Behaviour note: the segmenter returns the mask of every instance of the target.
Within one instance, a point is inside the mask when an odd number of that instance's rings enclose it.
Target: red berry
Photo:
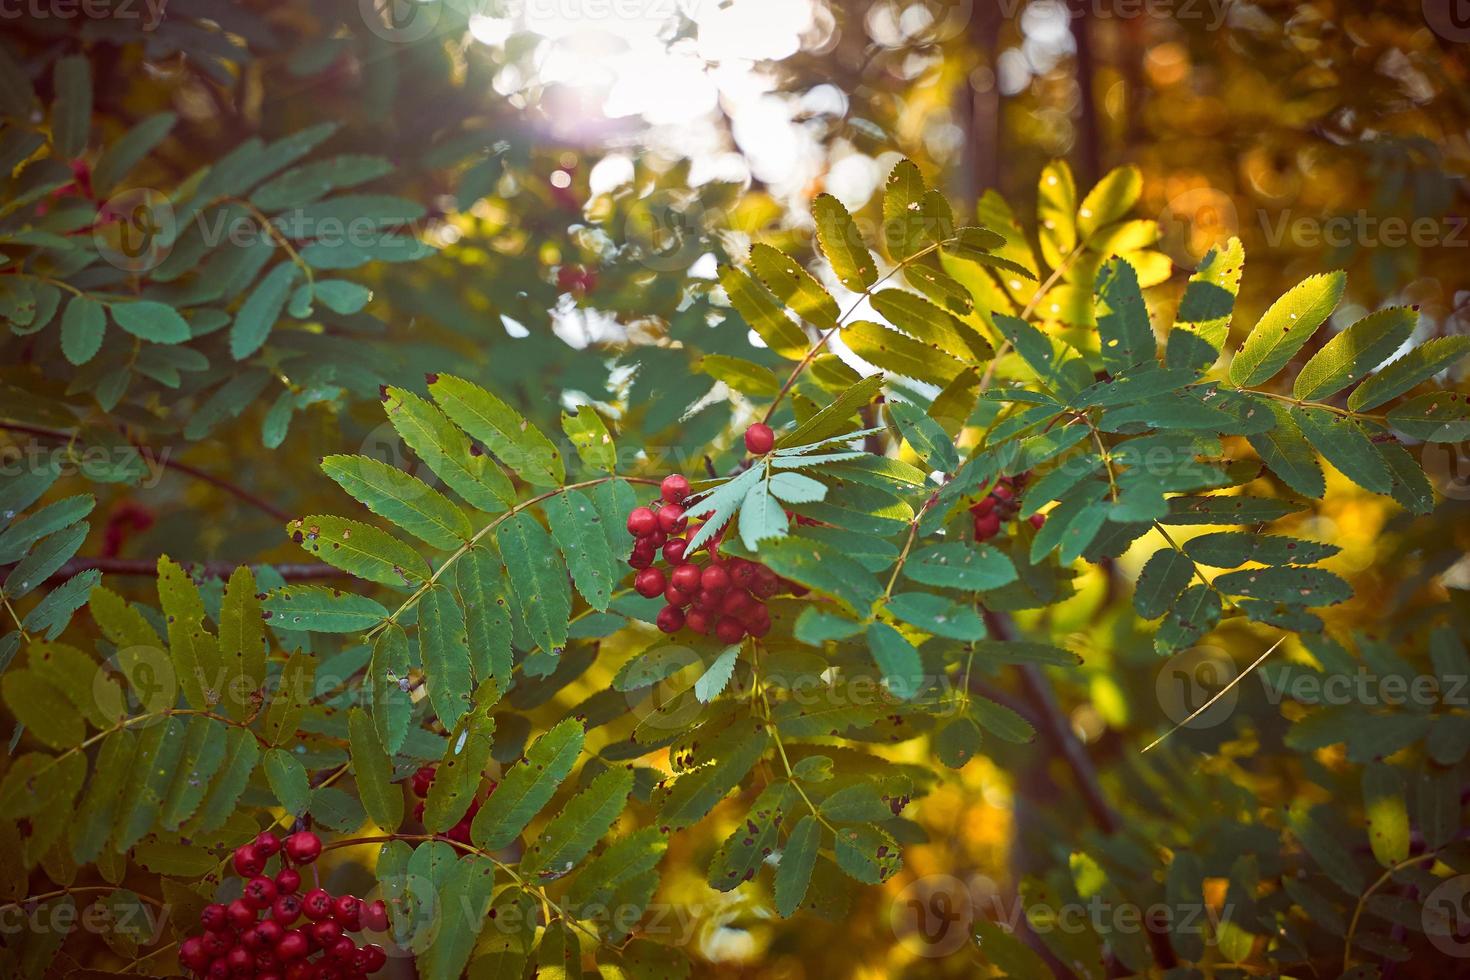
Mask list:
[[[684,626],[686,617],[683,611],[677,605],[667,605],[657,614],[656,625],[661,631],[668,634],[675,634]]]
[[[208,966],[210,958],[204,947],[202,939],[198,937],[192,937],[180,943],[179,954],[180,962],[187,968],[196,972],[201,972]]]
[[[306,831],[302,831],[290,835],[285,842],[285,849],[287,856],[296,864],[308,864],[314,861],[320,855],[322,848],[321,840],[316,834]]]
[[[412,789],[415,795],[421,797],[426,796],[436,773],[436,768],[432,766],[423,766],[418,769],[413,776]]]
[[[628,561],[629,565],[636,569],[646,569],[652,565],[657,550],[650,539],[642,538],[635,543]]]
[[[364,905],[360,917],[364,928],[372,931],[381,932],[386,931],[389,926],[389,921],[386,903],[380,899]]]
[[[310,949],[310,944],[302,930],[292,930],[285,933],[274,947],[275,954],[278,959],[285,961],[294,960],[306,956]]]
[[[341,924],[347,931],[357,931],[360,926],[360,918],[362,903],[360,899],[352,895],[344,895],[338,897],[335,902],[332,914],[334,919]],[[467,814],[467,818],[473,814]]]
[[[331,913],[333,905],[331,896],[325,889],[315,888],[305,894],[302,903],[302,913],[310,920],[317,921],[327,918]]]
[[[284,934],[285,930],[283,926],[273,918],[265,918],[254,927],[254,931],[266,946],[273,948],[275,944]]]
[[[339,962],[350,963],[357,950],[356,944],[350,938],[343,936],[325,948],[328,956]]]
[[[675,534],[683,532],[688,527],[688,520],[685,516],[684,508],[676,504],[669,503],[661,506],[657,514],[657,519],[661,530],[667,534]]]
[[[372,973],[382,968],[386,963],[387,958],[386,953],[380,945],[369,943],[361,947],[359,952],[365,954],[362,972]]]
[[[205,906],[200,912],[200,923],[207,931],[219,931],[225,929],[228,925],[228,919],[226,906],[219,903],[212,903]]]
[[[661,569],[650,567],[639,572],[635,578],[635,590],[641,595],[647,598],[655,598],[664,592],[666,585],[665,575]]]
[[[1010,487],[1002,483],[994,488],[991,492],[992,496],[1001,501],[1008,501],[1014,499],[1014,494]]]
[[[748,613],[743,622],[750,635],[758,638],[766,636],[770,631],[772,624],[768,609],[763,605],[758,605],[755,609]]]
[[[230,967],[224,956],[220,956],[212,961],[209,966],[206,975],[210,980],[227,980],[232,975]]]
[[[257,927],[253,927],[246,930],[240,934],[240,942],[245,946],[253,950],[259,949],[268,945],[265,939],[260,933]]]
[[[727,590],[731,582],[729,574],[726,569],[716,564],[712,564],[702,569],[700,583],[703,590],[719,594]]]
[[[281,841],[275,834],[266,831],[261,833],[255,838],[254,845],[258,853],[267,859],[278,853],[281,848]]]
[[[707,590],[701,590],[694,600],[693,604],[696,608],[710,612],[718,612],[724,593]]]
[[[683,563],[688,540],[682,537],[675,537],[668,540],[663,546],[662,554],[666,562],[673,566],[677,566]]]
[[[685,477],[679,474],[673,474],[664,478],[661,484],[661,497],[665,502],[673,504],[680,504],[687,498],[690,492],[690,483]]]
[[[1032,514],[1028,520],[1032,527],[1039,530],[1046,522],[1046,516],[1042,514]]]
[[[207,931],[200,937],[206,953],[211,959],[224,956],[233,945],[233,934],[227,925],[224,929]]]
[[[305,961],[296,961],[287,965],[284,980],[315,980],[315,966]]]
[[[719,611],[726,615],[741,618],[755,604],[755,600],[746,591],[739,589],[733,589],[724,594],[719,606]]]
[[[716,626],[715,633],[718,640],[723,643],[732,644],[740,642],[745,634],[745,628],[739,620],[729,616],[724,616]]]
[[[975,519],[974,524],[974,532],[977,540],[986,540],[995,536],[999,532],[1001,524],[999,515],[992,512]]]
[[[755,579],[750,591],[758,598],[764,599],[769,598],[777,593],[779,589],[779,577],[766,566],[758,566],[756,570]]]
[[[270,878],[262,876],[253,877],[245,886],[242,897],[242,901],[252,908],[258,910],[267,908],[272,904],[278,894],[275,882]]]
[[[282,868],[275,876],[274,881],[278,895],[294,894],[298,889],[301,881],[300,873],[292,868]]]
[[[741,589],[750,590],[755,580],[757,566],[752,562],[742,559],[735,559],[730,562],[729,574],[732,582]]]
[[[236,899],[227,905],[227,914],[231,925],[241,929],[251,926],[257,921],[257,910],[241,899]]]
[[[685,563],[675,568],[671,575],[670,581],[673,586],[683,592],[691,595],[697,593],[702,583],[702,575],[699,567],[691,563]]]
[[[772,450],[775,439],[773,429],[764,423],[755,423],[747,429],[744,436],[744,440],[747,451],[756,455],[764,455]]]
[[[257,850],[253,844],[247,844],[239,848],[234,852],[233,865],[237,874],[242,877],[249,878],[260,874],[264,867],[265,859]]]
[[[658,518],[649,507],[637,507],[629,513],[627,520],[627,529],[631,534],[640,537],[653,533],[659,526]]]
[[[708,635],[711,625],[711,618],[709,613],[704,610],[696,608],[688,612],[685,617],[685,625],[694,632],[703,635]]]
[[[326,948],[343,936],[344,929],[341,923],[330,919],[316,922],[310,929],[310,938],[316,946]]]
[[[272,906],[271,915],[273,919],[284,926],[294,923],[300,916],[303,903],[301,898],[294,894],[285,894],[277,897]]]
[[[693,596],[679,590],[670,583],[665,589],[663,595],[667,603],[670,605],[682,608],[690,604],[693,600]]]
[[[243,976],[248,976],[254,972],[254,957],[249,950],[242,946],[237,946],[229,951],[225,958],[232,974]]]
[[[994,509],[996,504],[996,499],[991,496],[987,496],[976,503],[969,508],[972,515],[978,517],[988,513]]]

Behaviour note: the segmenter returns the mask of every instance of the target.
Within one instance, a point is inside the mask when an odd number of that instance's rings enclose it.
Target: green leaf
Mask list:
[[[331,311],[343,315],[358,313],[372,298],[372,291],[360,284],[345,280],[326,279],[316,281],[310,284],[311,296],[318,300]]]
[[[890,258],[897,262],[910,257],[922,249],[930,236],[924,222],[923,203],[927,191],[921,171],[914,163],[906,159],[899,162],[891,172],[885,185],[883,203],[884,239]]]
[[[358,794],[368,815],[379,828],[390,833],[397,830],[402,820],[404,803],[402,789],[392,782],[393,769],[392,762],[379,739],[372,720],[362,708],[355,706],[348,711],[348,724],[352,764]]]
[[[761,467],[752,467],[708,492],[696,501],[686,505],[686,516],[690,518],[704,518],[703,523],[699,530],[688,538],[686,551],[692,553],[711,539],[721,528],[725,526],[743,504],[750,487],[761,480],[763,475]]]
[[[259,186],[250,196],[251,202],[263,212],[270,214],[293,207],[299,207],[317,200],[334,190],[355,186],[391,173],[393,169],[392,164],[381,156],[347,154],[308,163],[287,171]]]
[[[177,118],[172,112],[164,112],[145,118],[107,148],[98,161],[92,172],[92,185],[95,193],[99,199],[105,198],[120,180],[128,175],[135,165],[151,152],[168,134]]]
[[[500,696],[498,687],[493,680],[484,683],[475,691],[472,708],[450,728],[450,736],[429,791],[423,819],[426,828],[435,833],[447,832],[467,813],[479,790],[492,754],[493,737],[496,726],[492,711]]]
[[[446,900],[443,914],[438,917],[439,924],[428,947],[417,959],[416,965],[421,980],[459,980],[468,964],[492,901],[496,867],[490,859],[480,855],[469,854],[454,860],[438,891]]]
[[[517,495],[510,480],[493,460],[473,448],[468,437],[449,420],[436,406],[401,388],[389,387],[381,393],[385,411],[397,432],[425,465],[470,505],[489,513],[497,513],[514,504]]]
[[[1194,567],[1187,556],[1171,548],[1164,548],[1154,553],[1140,572],[1134,595],[1134,605],[1138,615],[1145,619],[1154,619],[1161,616],[1171,608],[1179,595],[1187,586],[1194,573]]]
[[[1268,523],[1301,509],[1287,501],[1241,495],[1222,495],[1218,496],[1180,496],[1169,499],[1169,515],[1159,522],[1168,525],[1240,525]]]
[[[222,596],[219,620],[219,658],[224,670],[223,696],[226,710],[236,719],[243,719],[255,714],[256,704],[252,696],[265,684],[267,649],[264,624],[264,613],[253,572],[248,566],[240,566],[231,575]]]
[[[806,815],[797,822],[781,853],[774,880],[774,899],[777,913],[787,919],[799,909],[809,888],[821,841],[821,826],[813,815]]]
[[[814,199],[812,209],[819,245],[845,288],[860,293],[877,282],[878,276],[876,265],[848,211],[838,199],[830,194],[822,193]]]
[[[742,358],[718,354],[707,354],[699,359],[698,370],[722,382],[735,391],[757,398],[772,398],[778,394],[781,388],[781,382],[771,370],[756,363]]]
[[[1384,868],[1395,868],[1408,857],[1410,845],[1410,826],[1406,798],[1406,786],[1402,771],[1396,767],[1382,763],[1373,763],[1364,768],[1362,779],[1363,803],[1370,845],[1375,857]]]
[[[578,405],[576,415],[562,412],[562,429],[576,449],[584,465],[598,472],[613,473],[617,468],[617,450],[606,424],[599,413],[589,404]]]
[[[1015,641],[983,640],[973,644],[973,650],[982,662],[997,664],[1032,664],[1042,666],[1056,666],[1073,667],[1082,663],[1082,657],[1075,653],[1049,644],[1031,641]]]
[[[237,805],[260,758],[260,750],[254,735],[246,729],[234,728],[228,732],[225,759],[213,781],[202,805],[194,818],[193,825],[206,832],[218,830],[236,810]]]
[[[720,653],[696,682],[693,689],[696,699],[701,703],[710,703],[726,688],[732,676],[735,665],[738,659],[741,648],[739,644],[728,647]]]
[[[983,638],[986,634],[985,622],[975,610],[944,597],[923,592],[910,592],[892,596],[886,603],[888,610],[897,618],[930,634],[968,642]]]
[[[982,697],[975,696],[970,699],[969,710],[970,717],[980,726],[1003,740],[1017,744],[1025,744],[1035,739],[1035,729],[1023,718],[1011,709]]]
[[[580,721],[568,717],[539,737],[527,752],[525,758],[508,769],[494,792],[490,795],[476,815],[471,828],[471,836],[477,845],[491,851],[507,846],[519,836],[533,817],[544,807],[575,765],[584,741],[584,732]]]
[[[1458,443],[1470,438],[1470,398],[1458,391],[1436,391],[1417,396],[1395,406],[1386,414],[1389,424],[1410,438],[1437,443]]]
[[[388,610],[372,599],[321,586],[295,585],[270,592],[262,603],[266,618],[273,627],[281,629],[333,633],[350,633],[369,629],[388,617]]]
[[[881,671],[884,683],[893,696],[901,700],[912,700],[924,684],[924,667],[917,650],[904,636],[891,626],[876,622],[869,625],[866,632],[867,644]]]
[[[1345,285],[1345,274],[1339,271],[1310,277],[1291,289],[1274,303],[1259,320],[1232,361],[1229,374],[1231,382],[1239,388],[1260,385],[1278,373],[1307,342],[1338,305]]]
[[[756,273],[778,300],[784,303],[799,316],[820,329],[831,329],[837,325],[839,310],[836,302],[821,285],[797,260],[768,245],[762,243],[752,246],[750,258]]]
[[[912,555],[904,569],[905,575],[914,581],[924,584],[959,589],[965,591],[984,591],[999,588],[1017,580],[1017,572],[1009,557],[989,545],[976,545],[960,542],[951,542],[930,547]]]
[[[433,377],[429,385],[432,396],[447,415],[473,438],[478,439],[508,467],[534,486],[558,487],[565,479],[564,462],[558,450],[543,433],[503,401],[481,388],[461,378],[441,374]]]
[[[1412,334],[1419,318],[1417,312],[1409,308],[1397,307],[1381,310],[1359,320],[1327,342],[1304,365],[1293,384],[1293,396],[1300,400],[1322,400],[1361,380],[1400,348]]]
[[[95,506],[95,498],[90,494],[79,494],[55,501],[15,521],[0,534],[0,561],[16,561],[27,553],[34,542],[87,516]]]
[[[263,733],[270,745],[280,745],[293,738],[308,704],[314,699],[317,659],[302,650],[290,655],[282,671],[266,711],[263,726]]]
[[[56,749],[72,748],[80,744],[85,736],[86,728],[83,718],[71,701],[62,691],[36,671],[28,669],[6,671],[0,682],[4,700],[16,720],[35,738],[47,745]]]
[[[720,269],[720,283],[737,313],[774,353],[789,360],[799,360],[804,357],[809,346],[807,335],[787,315],[782,305],[766,288],[747,273],[729,266]]]
[[[958,469],[960,460],[952,438],[936,421],[914,406],[892,400],[888,405],[890,414],[911,447],[932,469],[944,473],[952,473]]]
[[[197,811],[207,793],[210,781],[224,762],[227,748],[227,727],[211,718],[195,715],[189,721],[185,736],[185,748],[160,813],[160,826],[169,831],[175,831]]]
[[[1203,372],[1212,366],[1225,346],[1244,263],[1244,254],[1240,240],[1232,236],[1223,249],[1211,249],[1191,278],[1182,297],[1175,324],[1168,336],[1166,363],[1169,368]]]
[[[280,318],[299,269],[291,262],[281,262],[269,271],[254,288],[236,313],[229,332],[229,346],[232,357],[238,361],[254,354],[265,342],[271,330]]]
[[[838,867],[857,882],[872,885],[882,884],[897,873],[901,867],[901,854],[898,844],[887,831],[873,825],[851,825],[838,828],[835,839],[835,851]]]
[[[1302,406],[1292,406],[1291,413],[1306,440],[1337,469],[1356,483],[1374,493],[1387,494],[1391,488],[1391,477],[1382,456],[1355,421],[1324,409]]]
[[[286,811],[294,816],[299,816],[304,813],[311,799],[311,787],[306,773],[300,762],[288,750],[273,747],[265,753],[262,767],[272,790]]]
[[[1143,180],[1138,167],[1126,166],[1114,169],[1104,176],[1087,194],[1078,210],[1077,219],[1078,230],[1084,239],[1090,238],[1104,227],[1125,217],[1137,202],[1142,192]]]
[[[1038,235],[1043,258],[1050,268],[1061,268],[1076,247],[1078,242],[1076,185],[1070,168],[1064,161],[1052,161],[1043,170],[1039,180],[1037,212],[1039,224]]]
[[[1267,432],[1247,435],[1247,440],[1266,466],[1291,489],[1305,497],[1319,499],[1325,495],[1325,479],[1316,456],[1290,411],[1278,402],[1272,401],[1269,406],[1275,420],[1275,426]]]
[[[1422,515],[1432,513],[1434,506],[1434,490],[1417,459],[1402,446],[1395,442],[1376,446],[1390,470],[1392,484],[1391,493],[1396,501],[1412,513]]]
[[[778,450],[820,442],[853,430],[857,427],[851,422],[860,409],[870,403],[882,386],[884,378],[874,375],[862,379],[843,392],[830,404],[789,433],[780,437],[775,445]]]
[[[114,849],[124,852],[134,846],[155,823],[183,751],[185,720],[173,715],[141,729],[131,770],[121,796],[122,801],[115,830]]]
[[[187,323],[173,307],[156,301],[139,300],[108,304],[112,318],[122,329],[144,340],[161,344],[178,344],[190,339],[190,331]]]
[[[771,495],[786,503],[796,504],[818,502],[825,499],[828,489],[826,485],[812,478],[794,472],[780,472],[772,475],[768,482]]]
[[[771,496],[768,480],[758,480],[751,484],[741,505],[738,528],[742,543],[751,552],[758,550],[760,542],[785,537],[788,532],[788,522],[786,514],[780,503]]]
[[[567,625],[571,609],[571,596],[566,572],[545,529],[526,513],[520,512],[503,521],[496,530],[496,542],[509,574],[510,585],[518,608],[533,641],[548,654],[557,655],[567,641]]]
[[[735,722],[702,744],[704,755],[710,762],[697,768],[687,770],[677,777],[665,795],[658,819],[660,826],[666,826],[675,831],[684,829],[703,818],[733,789],[743,780],[764,753],[768,745],[769,735],[754,719],[743,719]]]
[[[882,593],[873,575],[858,562],[836,547],[814,539],[790,535],[784,538],[766,542],[759,553],[760,561],[782,576],[812,588],[823,591],[847,603],[855,609],[866,610]]]
[[[406,544],[373,526],[343,518],[326,515],[315,515],[293,521],[286,527],[293,540],[305,550],[326,562],[366,580],[402,588],[420,584],[430,576],[430,569],[422,557]]]
[[[444,728],[452,730],[469,706],[472,687],[472,675],[467,633],[463,613],[453,593],[443,585],[433,585],[423,593],[418,606],[418,630],[420,654],[429,701]]]
[[[571,887],[570,896],[574,905],[583,906],[596,903],[604,903],[614,890],[625,882],[648,872],[655,868],[668,847],[667,837],[656,827],[645,826],[614,842],[582,869]]]
[[[1113,258],[1099,272],[1096,285],[1096,314],[1103,366],[1111,374],[1116,376],[1136,366],[1156,363],[1157,343],[1134,268],[1122,258]]]
[[[965,369],[965,364],[937,348],[871,321],[857,320],[845,325],[841,331],[842,342],[856,355],[874,366],[901,376],[941,386],[948,385]]]
[[[1341,841],[1322,827],[1302,804],[1290,808],[1287,813],[1288,826],[1305,850],[1331,879],[1350,895],[1360,896],[1366,886],[1363,877],[1352,856]]]
[[[798,799],[793,783],[783,780],[768,784],[752,804],[741,823],[725,840],[710,863],[708,879],[710,885],[721,892],[732,891],[745,881],[752,880],[779,844],[778,829]]]
[[[1302,565],[1315,563],[1336,554],[1340,549],[1334,545],[1313,542],[1291,537],[1237,532],[1214,532],[1191,539],[1184,544],[1184,551],[1197,562],[1219,568],[1234,568],[1247,562],[1255,562],[1271,565]]]
[[[207,612],[198,588],[183,568],[163,555],[158,560],[158,593],[166,620],[170,653],[180,687],[192,707],[205,710],[220,700],[220,692],[216,689],[222,673],[217,640],[202,627]]]
[[[607,609],[623,570],[609,548],[608,537],[601,526],[602,516],[590,496],[581,490],[568,490],[547,500],[543,506],[555,543],[565,559],[573,581],[578,591],[592,608],[602,612]]]
[[[56,155],[62,158],[74,158],[82,155],[87,145],[91,122],[92,102],[92,86],[89,62],[82,55],[74,55],[56,61],[53,73],[55,96],[51,109],[51,121],[52,139]]]
[[[412,698],[407,688],[410,667],[409,644],[404,629],[395,623],[388,625],[379,633],[375,642],[369,668],[371,680],[371,705],[374,728],[380,742],[387,752],[396,753],[402,748],[407,734],[413,708]]]
[[[322,461],[322,470],[348,493],[375,513],[430,545],[442,549],[455,549],[471,538],[473,531],[464,513],[439,492],[416,478],[381,461],[364,456],[332,455]]]
[[[61,569],[63,565],[75,555],[88,535],[89,527],[86,522],[79,522],[45,537],[40,540],[28,556],[12,567],[0,590],[11,600],[22,598]]]
[[[1353,595],[1351,586],[1335,574],[1319,568],[1276,567],[1272,568],[1241,570],[1220,575],[1214,581],[1215,587],[1223,593],[1296,605],[1329,605],[1344,601]]]
[[[560,877],[568,872],[589,853],[595,845],[612,827],[622,812],[633,789],[634,776],[632,768],[611,768],[596,777],[587,788],[573,797],[547,825],[527,849],[521,863],[521,873],[546,878]]]
[[[912,293],[896,289],[885,289],[872,296],[870,301],[874,309],[894,326],[909,336],[962,362],[970,364],[989,359],[994,353],[990,345],[962,321],[947,311]]]
[[[136,738],[132,732],[122,728],[106,736],[98,753],[94,773],[88,784],[86,794],[77,807],[75,820],[70,827],[73,857],[79,862],[92,863],[98,859],[114,827],[117,811],[122,803],[122,790],[132,770]]]
[[[75,296],[69,301],[62,315],[60,337],[63,354],[70,363],[77,365],[86,364],[100,349],[106,328],[106,317],[104,308],[100,303],[84,296]]]
[[[55,639],[67,628],[76,610],[86,603],[91,591],[101,582],[101,572],[95,569],[89,569],[78,573],[46,594],[25,616],[22,622],[22,628],[33,633],[44,634],[47,639]]]
[[[1470,349],[1470,338],[1463,335],[1431,339],[1415,347],[1403,356],[1395,360],[1352,392],[1347,401],[1348,408],[1356,412],[1367,412],[1408,391],[1457,363]]]
[[[1192,644],[1215,627],[1219,621],[1222,609],[1219,592],[1197,583],[1186,588],[1173,605],[1155,635],[1154,646],[1159,653],[1167,653]]]
[[[477,680],[495,677],[503,688],[509,688],[512,668],[513,626],[504,569],[499,561],[486,547],[478,546],[469,550],[460,560],[457,567],[457,583],[460,596],[464,604],[473,671]]]

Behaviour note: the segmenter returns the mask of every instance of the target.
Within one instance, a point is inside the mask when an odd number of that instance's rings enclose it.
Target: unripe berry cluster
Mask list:
[[[629,564],[637,570],[633,588],[645,598],[663,597],[668,604],[657,615],[658,628],[672,635],[686,628],[701,635],[713,635],[726,645],[740,642],[747,634],[760,638],[770,633],[771,619],[765,601],[784,589],[782,580],[766,566],[740,558],[724,558],[718,555],[720,536],[714,536],[706,547],[710,557],[700,564],[687,553],[687,543],[698,528],[690,528],[682,505],[690,493],[690,483],[678,474],[667,477],[661,484],[661,501],[652,506],[638,506],[628,515],[627,528],[636,538]],[[667,573],[655,563],[660,552],[668,567]]]
[[[973,521],[974,535],[977,542],[982,542],[995,537],[1000,533],[1002,525],[1014,519],[1020,508],[1017,492],[1022,489],[1029,478],[1029,472],[1024,472],[1011,477],[1002,476],[988,495],[969,508]],[[1037,514],[1030,517],[1029,521],[1033,527],[1038,529],[1045,524],[1045,516]]]
[[[415,819],[422,822],[425,810],[425,801],[438,768],[433,765],[426,765],[417,770],[412,779],[411,790],[420,801],[415,805],[413,813]],[[467,811],[454,826],[441,835],[446,838],[465,845],[471,844],[470,827],[483,802],[481,796],[476,796],[471,802]],[[497,784],[492,780],[489,784],[489,791],[493,792]]]
[[[246,881],[241,897],[227,904],[212,903],[199,914],[202,933],[184,940],[179,947],[180,963],[197,976],[213,980],[359,980],[381,969],[388,959],[382,947],[371,942],[360,946],[345,933],[363,931],[386,932],[390,924],[384,901],[365,903],[355,895],[334,896],[320,887],[298,894],[303,879],[296,867],[313,863],[322,851],[321,839],[304,830],[290,835],[283,841],[266,831],[233,853],[233,868]],[[267,864],[279,853],[282,864],[273,876],[265,875]]]

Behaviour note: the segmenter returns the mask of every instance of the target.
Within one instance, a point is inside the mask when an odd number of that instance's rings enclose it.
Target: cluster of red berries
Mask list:
[[[384,901],[365,902],[353,895],[334,896],[318,886],[299,896],[302,879],[297,867],[313,863],[323,850],[320,837],[304,830],[290,835],[283,841],[266,831],[235,851],[232,863],[237,874],[246,880],[241,897],[227,904],[211,903],[199,914],[203,933],[183,941],[178,949],[181,964],[198,976],[212,980],[358,980],[381,969],[388,959],[383,948],[373,942],[359,946],[345,933],[366,930],[386,932],[390,924]],[[264,874],[268,862],[280,852],[283,864],[273,877]]]
[[[637,539],[628,564],[639,570],[634,581],[635,591],[647,598],[663,597],[668,604],[658,613],[656,624],[664,633],[675,634],[685,627],[700,635],[715,635],[723,644],[739,643],[747,634],[763,638],[771,629],[771,617],[764,601],[782,591],[782,580],[766,566],[740,558],[723,558],[718,555],[719,535],[708,544],[709,560],[701,564],[690,559],[684,534],[689,528],[682,504],[689,494],[689,482],[681,475],[670,475],[661,484],[662,505],[655,509],[640,505],[629,514],[627,528]],[[670,569],[668,573],[654,564],[659,548]]]
[[[412,793],[421,800],[415,806],[413,813],[415,819],[422,822],[425,810],[425,800],[436,774],[437,766],[427,765],[418,769],[412,778]],[[478,795],[471,803],[466,813],[452,828],[442,834],[445,838],[467,845],[471,843],[470,827],[481,806],[482,800]],[[490,792],[494,790],[497,783],[490,781]]]
[[[1000,534],[1002,524],[1013,519],[1021,508],[1016,492],[1023,488],[1030,475],[1024,472],[1011,477],[1002,476],[987,496],[969,508],[973,518],[974,534],[976,541],[986,541]],[[1038,529],[1045,524],[1045,515],[1035,514],[1028,519],[1031,525]]]

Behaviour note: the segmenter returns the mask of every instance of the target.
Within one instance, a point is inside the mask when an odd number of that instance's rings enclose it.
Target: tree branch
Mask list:
[[[168,452],[158,453],[149,447],[130,441],[130,445],[151,465],[161,469],[171,469],[190,476],[226,492],[282,522],[290,521],[292,515],[250,491],[227,480],[186,463],[170,459]],[[8,421],[0,421],[0,429],[68,442],[80,437],[80,430],[68,431]]]

